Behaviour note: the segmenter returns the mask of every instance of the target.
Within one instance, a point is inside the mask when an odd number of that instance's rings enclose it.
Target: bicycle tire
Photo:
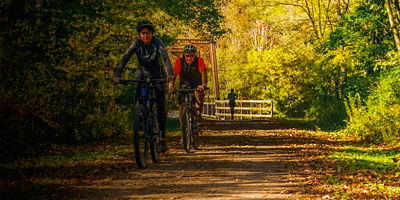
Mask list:
[[[150,141],[150,150],[153,162],[156,163],[158,163],[160,159],[160,155],[159,146],[160,138],[159,136],[160,132],[160,128],[156,112],[157,114],[156,104],[154,104],[152,110],[154,114],[155,115],[150,115],[152,116],[150,120],[152,120],[152,135],[154,139]]]
[[[142,169],[147,167],[148,158],[148,154],[149,144],[147,136],[146,138],[147,120],[147,111],[144,105],[140,104],[138,104],[135,109],[134,124],[134,147],[136,162],[139,168]]]
[[[198,142],[199,130],[199,126],[197,120],[197,116],[194,116],[193,118],[192,139],[192,143],[193,149],[198,150]]]
[[[183,110],[182,123],[182,130],[183,144],[184,150],[188,153],[190,153],[191,141],[192,127],[191,115],[190,110],[188,106],[185,106]]]

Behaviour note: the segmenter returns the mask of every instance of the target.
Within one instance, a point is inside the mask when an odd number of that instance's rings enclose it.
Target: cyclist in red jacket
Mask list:
[[[195,91],[196,103],[200,106],[197,113],[201,118],[201,114],[205,95],[204,92],[205,88],[207,84],[207,78],[206,67],[203,59],[197,55],[197,50],[195,46],[191,44],[184,47],[184,53],[182,58],[177,58],[174,68],[174,74],[180,77],[180,89],[198,89]],[[180,94],[179,97],[179,103],[180,105],[179,118],[182,125],[182,115],[184,104],[184,96]],[[170,93],[174,90],[173,83],[169,90]]]

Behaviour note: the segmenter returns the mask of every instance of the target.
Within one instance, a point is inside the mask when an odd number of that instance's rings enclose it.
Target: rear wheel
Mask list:
[[[188,153],[190,153],[191,142],[192,128],[192,121],[190,112],[189,107],[185,106],[183,110],[182,123],[182,133],[184,150]]]
[[[144,168],[147,166],[149,145],[148,138],[146,138],[147,124],[147,113],[145,108],[143,104],[138,104],[136,107],[135,111],[134,122],[134,147],[136,162],[139,168]]]
[[[155,163],[159,162],[160,158],[160,146],[159,146],[161,134],[160,136],[160,130],[159,123],[157,117],[157,112],[156,105],[153,105],[153,108],[152,108],[154,115],[152,115],[152,133],[155,139],[150,141],[150,150],[153,162]]]

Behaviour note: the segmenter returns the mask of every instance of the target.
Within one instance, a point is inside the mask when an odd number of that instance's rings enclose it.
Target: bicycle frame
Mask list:
[[[153,142],[155,141],[157,136],[153,134],[153,121],[151,120],[153,117],[157,117],[157,114],[154,113],[153,109],[152,109],[155,103],[156,99],[154,96],[154,87],[150,79],[145,80],[147,81],[137,81],[140,83],[144,83],[144,87],[142,87],[140,93],[141,93],[136,100],[136,104],[142,104],[146,107],[148,112],[148,116],[147,116],[149,124],[147,126],[147,130],[145,136],[149,141]]]
[[[179,91],[183,93],[184,93],[185,101],[184,101],[189,108],[192,114],[196,114],[195,110],[196,106],[196,102],[194,93],[195,89],[180,89]]]
[[[195,91],[198,89],[179,89],[179,93],[180,92],[184,93],[185,99],[184,97],[184,101],[189,108],[192,114],[196,117],[197,117],[196,106],[196,102]],[[207,90],[210,88],[206,87],[205,90]]]
[[[148,145],[150,145],[150,150],[152,158],[154,163],[158,162],[160,158],[159,143],[162,134],[159,128],[158,119],[155,106],[156,102],[155,87],[154,82],[164,82],[164,79],[151,79],[147,76],[146,80],[120,80],[120,83],[125,84],[135,82],[140,84],[140,90],[136,90],[141,94],[136,94],[135,103],[134,133],[134,143],[136,162],[140,168],[145,168],[147,165],[147,159]],[[155,128],[156,130],[152,129]]]
[[[180,89],[179,92],[184,94],[184,101],[186,105],[184,106],[182,114],[182,134],[184,150],[188,153],[190,153],[190,149],[192,145],[194,149],[197,149],[197,135],[199,130],[197,122],[196,105],[195,94],[195,90],[197,89]]]
[[[164,79],[152,79],[149,77],[147,77],[146,80],[120,80],[120,84],[125,84],[134,82],[137,83],[142,84],[145,86],[141,88],[140,94],[136,100],[135,98],[135,105],[139,104],[143,104],[145,107],[147,111],[148,115],[148,119],[150,119],[153,117],[157,118],[157,114],[151,109],[154,105],[156,101],[156,98],[154,92],[154,87],[153,83],[156,82],[163,82],[166,80]],[[147,120],[149,121],[149,123],[146,128],[148,128],[145,135],[146,138],[153,142],[157,139],[158,135],[154,135],[152,130],[153,126],[153,121],[151,120]]]

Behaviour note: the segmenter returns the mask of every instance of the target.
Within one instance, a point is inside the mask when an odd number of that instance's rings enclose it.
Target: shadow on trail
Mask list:
[[[94,183],[82,184],[62,192],[61,199],[297,199],[297,195],[308,195],[306,177],[313,175],[299,166],[308,166],[312,162],[320,162],[320,160],[306,161],[302,159],[304,154],[299,153],[305,149],[312,150],[306,155],[313,156],[315,147],[328,148],[332,144],[338,144],[327,140],[312,138],[297,132],[296,127],[285,123],[270,121],[204,121],[204,134],[200,134],[199,140],[200,148],[192,153],[185,153],[180,142],[180,136],[169,136],[168,141],[170,152],[162,157],[161,163],[151,163],[147,169],[142,170],[130,168],[123,170],[116,171],[114,176],[109,180],[98,185]]]
[[[286,122],[270,120],[205,120],[204,123],[205,129],[214,130],[266,130],[289,129],[306,129],[304,124],[298,123],[289,122],[289,121]]]
[[[226,146],[237,145],[243,146],[248,145],[259,146],[282,145],[287,145],[294,144],[292,145],[313,144],[324,144],[331,143],[331,141],[322,140],[318,139],[304,137],[300,139],[295,136],[291,137],[292,136],[278,136],[274,135],[258,136],[236,135],[214,136],[208,136],[210,135],[204,136],[200,135],[200,143],[207,145],[213,145],[217,146],[222,145]]]
[[[215,199],[219,197],[223,199],[243,199],[243,197],[235,197],[238,193],[245,194],[259,195],[260,196],[247,199],[268,199],[265,192],[276,194],[302,192],[301,189],[304,185],[300,180],[290,180],[286,177],[289,173],[288,165],[298,162],[297,160],[276,160],[273,158],[268,159],[262,158],[267,154],[272,153],[265,150],[259,150],[263,155],[254,152],[244,155],[248,160],[229,160],[226,153],[222,152],[209,153],[209,149],[201,149],[192,154],[181,152],[177,153],[170,158],[158,164],[151,164],[147,170],[137,170],[129,171],[125,174],[117,178],[114,178],[113,182],[101,187],[78,188],[68,191],[79,195],[79,199],[93,199],[93,193],[105,199],[188,199],[188,196],[198,199]],[[213,148],[211,151],[220,151]],[[67,195],[68,199],[74,199]],[[275,149],[276,153],[281,150]]]
[[[232,135],[224,135],[223,138],[229,137],[229,140],[219,140],[217,135],[215,136],[203,136],[206,143],[218,145],[215,141],[223,141],[220,144],[228,142],[232,142],[232,145],[249,145],[249,140],[253,145],[274,144],[276,145],[293,144],[299,145],[304,144],[314,144],[337,145],[346,145],[351,144],[355,146],[364,146],[364,141],[338,141],[326,140],[308,136],[306,133],[310,131],[304,123],[305,122],[299,123],[288,121],[260,120],[228,120],[224,121],[212,120],[206,120],[203,124],[203,131],[231,131]],[[257,134],[248,135],[243,131],[271,131],[270,135],[257,136]],[[241,134],[237,134],[238,130]],[[268,141],[263,139],[268,138]],[[251,137],[251,139],[247,138],[245,137]]]

